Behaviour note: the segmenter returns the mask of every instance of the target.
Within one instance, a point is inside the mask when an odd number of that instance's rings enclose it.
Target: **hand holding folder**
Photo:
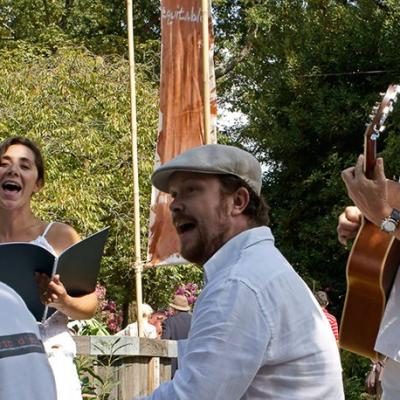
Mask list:
[[[15,290],[23,299],[37,321],[45,319],[54,309],[47,307],[41,302],[36,279],[36,273],[44,273],[50,277],[58,274],[69,295],[78,296],[94,292],[96,285],[102,256],[109,229],[108,227],[67,248],[57,257],[44,248],[35,244],[23,242],[7,243],[0,244],[0,280]]]

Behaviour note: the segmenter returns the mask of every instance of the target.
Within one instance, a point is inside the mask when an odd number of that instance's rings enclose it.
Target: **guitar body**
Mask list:
[[[378,360],[381,356],[373,350],[390,291],[398,268],[400,264],[400,242],[390,235],[381,231],[377,226],[364,219],[354,243],[348,260],[346,272],[347,280],[347,292],[341,321],[339,341],[340,347],[371,359]]]

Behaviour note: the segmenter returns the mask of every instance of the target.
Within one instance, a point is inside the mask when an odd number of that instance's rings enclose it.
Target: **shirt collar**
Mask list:
[[[236,235],[227,242],[204,264],[204,276],[205,284],[211,280],[222,270],[230,267],[235,260],[240,254],[242,250],[260,241],[268,240],[275,241],[270,228],[264,226],[253,228],[244,231]]]

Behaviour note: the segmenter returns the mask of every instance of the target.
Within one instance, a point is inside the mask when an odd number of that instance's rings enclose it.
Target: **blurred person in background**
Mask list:
[[[149,338],[157,338],[157,334],[155,326],[150,323],[149,320],[153,312],[153,310],[149,304],[143,303],[142,306],[142,311],[143,333],[144,337]],[[132,322],[134,323],[129,324],[123,329],[115,334],[115,336],[127,336],[138,337],[138,329],[137,322]]]

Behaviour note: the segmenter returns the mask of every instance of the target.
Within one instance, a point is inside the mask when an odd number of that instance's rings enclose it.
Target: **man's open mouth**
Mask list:
[[[196,224],[192,222],[187,222],[189,223],[177,224],[176,227],[178,234],[182,234],[187,232],[195,228]]]

